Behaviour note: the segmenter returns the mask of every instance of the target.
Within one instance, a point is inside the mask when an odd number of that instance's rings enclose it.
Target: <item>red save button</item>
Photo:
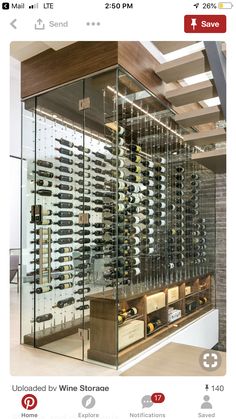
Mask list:
[[[187,33],[225,33],[226,31],[226,16],[224,15],[185,15],[184,20],[184,31]]]

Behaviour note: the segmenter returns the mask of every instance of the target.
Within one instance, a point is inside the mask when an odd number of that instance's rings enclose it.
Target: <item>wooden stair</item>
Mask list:
[[[221,113],[220,109],[217,105],[212,107],[208,107],[202,108],[198,110],[186,113],[176,115],[175,117],[175,121],[184,127],[190,127],[203,124],[210,122],[216,122],[220,120],[222,116]]]
[[[205,54],[201,51],[195,53],[173,60],[159,65],[156,69],[156,73],[163,81],[167,83],[182,79],[209,71],[210,70],[208,61]]]
[[[211,151],[192,154],[192,161],[196,162],[211,170],[215,173],[219,174],[227,172],[226,171],[226,149],[216,149]]]
[[[166,92],[166,97],[168,101],[172,103],[172,105],[177,106],[181,106],[196,102],[202,101],[203,100],[212,98],[217,96],[217,93],[214,84],[211,83],[211,81],[205,81],[203,82],[197,83],[176,89]]]
[[[192,146],[201,146],[219,143],[227,141],[226,140],[226,134],[225,130],[221,128],[217,128],[209,131],[202,131],[189,134],[183,136],[184,142],[185,142]]]

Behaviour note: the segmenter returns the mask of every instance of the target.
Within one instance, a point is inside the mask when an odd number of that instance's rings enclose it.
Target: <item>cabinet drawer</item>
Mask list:
[[[119,350],[120,350],[141,339],[144,337],[144,321],[142,320],[132,320],[120,327],[119,326],[118,333],[118,346]]]
[[[155,311],[164,307],[165,307],[165,294],[164,292],[160,292],[153,295],[147,296],[147,314],[151,313]]]
[[[179,287],[177,287],[179,286],[168,289],[168,303],[171,303],[179,299]]]

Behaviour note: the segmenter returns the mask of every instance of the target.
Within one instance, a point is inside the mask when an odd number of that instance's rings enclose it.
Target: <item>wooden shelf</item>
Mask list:
[[[211,170],[215,173],[225,173],[226,171],[226,150],[224,149],[216,149],[212,151],[211,151],[192,154],[192,160],[195,161],[200,164]]]
[[[202,306],[198,305],[194,312],[186,313],[185,308],[185,302],[189,300],[189,297],[198,298],[200,292],[199,288],[203,280],[210,287],[211,279],[209,274],[202,277],[197,277],[190,280],[182,281],[169,287],[164,287],[152,290],[145,291],[129,297],[128,299],[123,298],[118,302],[122,308],[127,309],[132,305],[137,307],[138,314],[126,320],[123,324],[119,326],[119,330],[132,321],[136,320],[137,324],[131,332],[130,337],[126,336],[126,347],[118,351],[119,344],[117,330],[117,301],[113,298],[104,298],[108,295],[99,294],[90,295],[91,318],[90,319],[90,348],[88,351],[88,358],[113,365],[120,364],[126,361],[136,355],[142,350],[146,349],[157,340],[159,340],[176,330],[176,325],[180,327],[188,323],[190,318],[197,317],[205,311],[209,310],[211,306],[210,302]],[[147,296],[155,294],[160,292],[165,293],[165,306],[150,313],[147,313]],[[173,306],[177,306],[181,311],[181,318],[177,319],[172,322],[168,322],[168,309]],[[172,302],[168,303],[168,289],[178,287],[178,290],[180,298]],[[158,318],[163,324],[151,333],[147,335],[147,323],[154,321]],[[140,330],[141,321],[144,328],[144,337],[140,338],[140,332],[137,336],[137,340],[133,341],[133,334]],[[184,295],[186,285],[191,286],[194,292],[187,296]],[[106,293],[111,297],[111,291]],[[123,333],[130,333],[127,330]],[[141,319],[139,324],[138,319]]]

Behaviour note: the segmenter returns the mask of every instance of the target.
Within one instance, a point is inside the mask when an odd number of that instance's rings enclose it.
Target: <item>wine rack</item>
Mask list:
[[[184,324],[190,318],[211,309],[213,304],[212,287],[215,261],[214,204],[214,174],[191,160],[192,147],[183,143],[183,129],[175,123],[173,113],[128,74],[118,68],[63,86],[24,102],[24,125],[22,179],[22,342],[79,359],[90,359],[116,365],[149,345],[153,338],[171,333],[173,322]],[[148,305],[159,304],[154,301],[157,291],[163,305],[157,310],[149,312]],[[90,106],[79,111],[78,102],[88,97]],[[178,297],[170,297],[176,287]]]

